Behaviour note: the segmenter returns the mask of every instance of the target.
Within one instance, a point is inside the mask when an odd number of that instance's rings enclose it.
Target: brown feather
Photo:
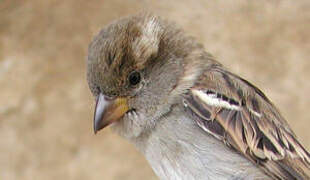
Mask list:
[[[200,127],[217,138],[224,141],[227,145],[238,151],[262,169],[267,174],[276,179],[309,179],[310,158],[309,154],[299,142],[294,134],[285,120],[267,97],[255,86],[243,79],[225,70],[220,65],[206,72],[200,79],[199,83],[191,89],[184,99],[187,108],[191,111]],[[215,105],[200,96],[196,92],[202,92],[211,97],[219,98],[223,103],[230,104],[225,106]],[[232,107],[238,106],[237,109]]]

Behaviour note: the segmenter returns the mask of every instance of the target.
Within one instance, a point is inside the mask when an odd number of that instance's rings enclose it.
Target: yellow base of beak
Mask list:
[[[94,119],[94,131],[95,133],[110,124],[120,119],[129,109],[127,101],[127,98],[111,98],[104,95],[100,93],[97,99],[95,110]]]

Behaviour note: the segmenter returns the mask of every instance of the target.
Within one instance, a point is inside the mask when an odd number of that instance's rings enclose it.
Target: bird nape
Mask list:
[[[87,78],[90,89],[96,99],[94,122],[94,131],[96,132],[109,125],[118,133],[135,145],[138,150],[144,155],[159,178],[164,179],[309,179],[310,165],[310,155],[299,141],[286,121],[272,103],[263,92],[249,82],[230,72],[218,62],[193,38],[185,34],[182,29],[172,23],[152,14],[143,13],[118,20],[110,24],[99,32],[89,46],[87,65]]]

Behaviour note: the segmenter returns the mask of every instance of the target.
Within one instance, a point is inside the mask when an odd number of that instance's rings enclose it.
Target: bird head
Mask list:
[[[96,100],[96,104],[94,116],[94,129],[95,133],[110,124],[121,134],[130,138],[137,137],[143,133],[154,127],[158,119],[170,111],[175,99],[193,84],[193,80],[198,76],[200,68],[205,64],[195,60],[200,59],[204,56],[202,46],[198,44],[191,38],[185,35],[182,30],[156,16],[149,14],[140,14],[135,16],[124,18],[112,23],[102,30],[95,37],[89,46],[87,65],[87,78],[90,89]]]

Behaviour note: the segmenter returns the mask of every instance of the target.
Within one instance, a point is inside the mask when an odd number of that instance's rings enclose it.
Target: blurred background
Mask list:
[[[241,0],[221,0],[217,1],[199,0],[129,0],[125,1],[119,0],[44,0],[0,0],[0,179],[7,180],[22,179],[26,180],[41,179],[93,180],[106,179],[157,179],[147,163],[134,147],[113,133],[107,128],[95,136],[92,127],[94,100],[87,86],[85,61],[87,54],[87,47],[93,36],[103,27],[117,18],[141,11],[150,11],[176,22],[189,33],[205,45],[206,50],[214,55],[222,63],[232,71],[251,81],[264,91],[280,110],[307,149],[310,150],[310,96],[310,32],[310,1],[270,0],[253,1]]]

